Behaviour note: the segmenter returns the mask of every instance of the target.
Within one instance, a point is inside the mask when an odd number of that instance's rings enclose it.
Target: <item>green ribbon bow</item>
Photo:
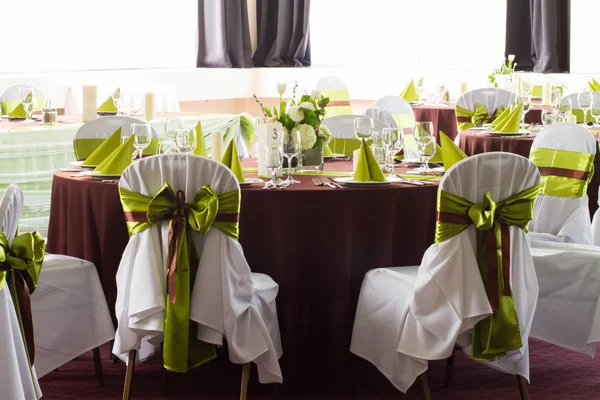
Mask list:
[[[516,226],[526,231],[533,214],[534,203],[538,193],[539,185],[535,185],[497,204],[488,191],[484,196],[481,204],[474,204],[456,195],[440,190],[438,194],[438,211],[435,236],[436,243],[447,240],[465,230],[472,224],[477,228],[477,262],[493,312],[473,328],[471,357],[476,360],[487,362],[503,357],[508,351],[519,349],[522,345],[517,314],[510,288],[510,240],[508,226]]]
[[[594,173],[594,154],[547,148],[533,147],[530,153],[530,160],[537,166],[541,176],[540,190],[540,194],[560,197],[575,198],[581,197],[587,193],[588,185],[592,178]]]
[[[487,113],[489,112],[484,105],[478,104],[475,110],[473,111],[464,108],[457,105],[455,110],[457,118],[458,127],[459,131],[467,130],[475,126],[479,126],[485,123],[492,122],[495,118],[498,115],[507,108],[503,106],[493,111],[491,115]]]
[[[170,221],[170,228],[168,238],[168,298],[165,322],[163,356],[163,364],[167,370],[184,373],[216,357],[215,346],[196,339],[196,326],[190,323],[190,306],[191,284],[195,279],[199,261],[192,235],[194,231],[205,235],[213,227],[238,240],[238,221],[240,205],[240,190],[218,194],[208,185],[202,185],[191,203],[186,203],[184,191],[175,192],[166,182],[153,198],[119,187],[120,195],[130,236],[136,234],[164,221]]]
[[[42,266],[45,253],[45,241],[38,232],[25,233],[15,237],[10,245],[5,234],[0,231],[0,291],[4,288],[6,281],[8,283],[26,348],[30,365],[34,365],[35,351],[30,295],[35,291]]]

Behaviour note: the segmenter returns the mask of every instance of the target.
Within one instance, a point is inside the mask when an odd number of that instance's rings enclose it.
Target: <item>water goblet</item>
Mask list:
[[[301,147],[301,139],[299,130],[293,129],[289,132],[285,129],[282,136],[282,147],[283,155],[286,157],[288,165],[287,171],[288,177],[284,182],[285,186],[293,184],[300,183],[300,182],[292,178],[292,159],[300,153]]]
[[[584,126],[587,125],[587,112],[590,108],[592,104],[593,97],[591,92],[587,90],[578,93],[577,98],[579,108],[583,111],[583,122]]]
[[[362,116],[354,119],[354,132],[357,139],[362,140],[370,140],[374,127],[374,120],[371,118]]]
[[[272,144],[266,146],[264,164],[266,168],[270,170],[271,177],[270,181],[266,182],[264,188],[265,189],[272,187],[277,188],[277,171],[281,166],[283,162],[283,150],[281,144]]]
[[[26,119],[22,122],[34,122],[32,115],[34,107],[35,101],[35,89],[28,87],[20,89],[20,93],[21,103],[23,107],[26,114]]]
[[[191,153],[195,150],[196,146],[196,135],[194,129],[176,129],[175,142],[178,152],[183,153]]]
[[[146,123],[139,124],[131,124],[131,131],[134,136],[134,147],[137,151],[137,158],[141,160],[143,156],[143,150],[147,148],[150,144],[152,136],[151,135],[151,128],[150,124]]]

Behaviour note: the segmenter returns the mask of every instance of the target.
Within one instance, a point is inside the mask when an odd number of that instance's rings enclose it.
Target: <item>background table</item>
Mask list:
[[[76,160],[73,147],[73,140],[78,129],[82,125],[81,116],[60,116],[58,124],[53,126],[42,126],[39,122],[27,123],[16,121],[8,121],[0,122],[0,196],[2,196],[7,186],[12,183],[19,185],[23,191],[25,200],[21,224],[22,231],[38,231],[44,236],[47,230],[50,206],[52,175],[55,170],[62,167],[68,167],[69,163]],[[192,125],[202,120],[205,135],[217,130],[224,133],[227,141],[234,137],[239,137],[253,134],[253,118],[244,114],[238,115],[206,115],[175,113],[158,113],[156,119],[149,121],[160,137],[164,137],[164,122],[166,118],[182,117]],[[210,147],[210,140],[206,143]]]
[[[468,156],[487,152],[498,151],[508,152],[516,154],[529,158],[530,150],[535,136],[519,137],[496,136],[482,133],[481,131],[472,131],[468,130],[460,133],[459,146]],[[590,217],[592,216],[598,208],[598,191],[600,184],[600,174],[596,172],[589,183],[587,192],[589,200]],[[594,161],[594,165],[595,171],[600,171],[600,157],[597,152]]]
[[[349,387],[349,380],[356,357],[349,352],[352,327],[359,292],[364,275],[369,269],[397,265],[419,265],[424,252],[434,239],[437,185],[423,186],[396,184],[381,187],[336,189],[314,186],[309,175],[295,176],[301,183],[284,190],[261,190],[261,184],[241,190],[240,241],[252,271],[268,273],[280,286],[277,303],[284,353],[281,361],[284,378],[283,390],[287,393],[309,393],[330,388],[346,392]],[[116,295],[115,274],[128,238],[116,184],[71,177],[70,173],[56,172],[54,176],[49,231],[48,251],[83,258],[96,263],[111,309]],[[326,170],[352,170],[351,162],[333,161],[326,164]],[[245,166],[256,167],[255,161],[246,159]]]

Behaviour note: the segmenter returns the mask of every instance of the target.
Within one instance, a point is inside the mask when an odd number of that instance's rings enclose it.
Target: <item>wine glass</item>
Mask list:
[[[557,114],[552,110],[542,109],[541,116],[541,121],[544,126],[547,126],[555,123],[556,122]]]
[[[523,98],[523,102],[522,105],[523,109],[521,117],[521,125],[522,129],[525,129],[525,118],[526,114],[530,111],[532,107],[531,98],[527,96]]]
[[[265,167],[270,170],[271,176],[271,180],[265,183],[264,189],[272,187],[277,187],[277,179],[276,175],[277,171],[281,166],[283,162],[283,152],[281,144],[272,144],[266,146],[265,156],[264,163]]]
[[[388,159],[390,164],[390,168],[392,173],[395,178],[396,176],[394,167],[395,161],[394,159],[395,155],[403,149],[404,139],[404,133],[402,128],[393,128],[392,131],[392,140],[391,145],[388,152]]]
[[[118,89],[113,92],[112,91],[111,97],[115,106],[117,109],[117,115],[125,115],[122,111],[124,104],[125,99],[125,95],[123,91],[119,89]]]
[[[131,124],[131,131],[134,136],[134,147],[137,151],[138,155],[137,159],[142,159],[143,154],[143,150],[147,148],[150,144],[152,136],[151,135],[151,128],[150,124],[146,123],[139,124]]]
[[[599,122],[600,116],[600,99],[596,96],[594,96],[591,105],[590,112],[591,116],[595,119],[594,126],[600,126],[600,120]]]
[[[365,116],[361,116],[354,119],[354,132],[357,139],[361,140],[363,139],[368,140],[371,138],[372,132],[374,128],[374,120],[371,118]]]
[[[416,170],[425,174],[429,172],[428,160],[432,158],[435,152],[435,139],[433,131],[433,123],[428,121],[423,121],[421,122],[416,122],[413,129],[413,136],[418,146],[418,152],[422,160],[422,165]],[[433,143],[433,151],[432,153],[430,147]]]
[[[33,88],[29,87],[25,88],[21,88],[20,91],[21,104],[22,104],[26,114],[26,119],[22,122],[36,122],[32,119],[32,115],[35,102],[35,92]]]
[[[423,89],[423,84],[421,79],[417,79],[415,85],[415,90],[417,94],[417,103],[421,103],[421,97]]]
[[[440,84],[436,85],[436,103],[438,104],[442,104],[443,102],[443,96],[445,89],[445,84],[443,83],[438,83]]]
[[[521,88],[522,92],[522,97],[530,97],[532,93],[533,87],[533,85],[525,79],[523,79],[521,80],[522,86]]]
[[[391,150],[394,139],[394,129],[387,127],[382,130],[382,139],[383,145],[386,151],[386,164],[385,168],[387,172],[393,171],[393,155],[391,154]]]
[[[196,147],[196,137],[195,130],[191,129],[176,129],[175,142],[177,148],[179,153],[190,153],[194,151]]]
[[[176,131],[179,129],[184,129],[184,122],[182,118],[170,118],[165,120],[165,136],[170,139],[170,143],[166,143],[164,147],[164,152],[167,153],[176,151],[175,142]]]
[[[571,115],[572,109],[572,100],[570,99],[563,99],[560,104],[557,110],[558,111],[558,115],[564,123],[566,120],[567,116]]]
[[[293,129],[289,132],[285,129],[282,136],[282,149],[283,153],[287,160],[288,164],[288,172],[287,170],[288,178],[283,183],[285,186],[301,182],[295,180],[291,177],[292,169],[292,158],[298,155],[301,149],[301,139],[299,130]]]
[[[557,88],[552,91],[551,104],[556,113],[556,111],[560,104],[562,99],[562,95],[560,89]]]
[[[585,91],[579,92],[577,96],[578,103],[579,107],[583,112],[583,121],[584,125],[587,125],[587,112],[590,108],[592,103],[592,94],[590,91],[586,90]]]

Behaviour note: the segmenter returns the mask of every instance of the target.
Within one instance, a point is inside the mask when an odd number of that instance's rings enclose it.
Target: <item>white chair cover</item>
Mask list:
[[[358,117],[364,117],[364,115],[340,115],[338,116],[330,117],[323,119],[323,124],[327,126],[331,133],[334,138],[351,139],[356,139],[354,132],[354,119]],[[385,123],[377,119],[374,119],[374,130],[380,131],[384,128],[388,127]]]
[[[217,229],[211,229],[205,236],[197,234],[193,238],[200,256],[198,271],[192,290],[190,319],[198,323],[198,339],[221,346],[223,337],[227,339],[230,361],[239,364],[252,361],[257,364],[260,383],[283,382],[278,360],[282,353],[275,301],[279,286],[267,275],[252,273],[246,261],[240,243]],[[166,265],[169,223],[164,222],[132,236],[125,250],[116,276],[118,292],[116,306],[118,325],[113,352],[126,361],[131,349],[139,349],[139,358],[143,361],[154,353],[154,349],[162,342],[166,305]],[[240,189],[234,174],[221,163],[193,155],[177,154],[166,154],[141,160],[126,169],[119,183],[120,187],[151,197],[167,182],[175,191],[184,190],[187,199],[193,199],[201,186],[208,183],[217,194]]]
[[[592,245],[593,241],[587,194],[579,198],[572,198],[552,196],[540,194],[535,204],[534,215],[529,227],[530,237],[537,240],[547,240]],[[533,141],[532,148],[545,148],[565,150],[592,154],[596,154],[596,141],[587,129],[574,123],[557,123],[544,128]]]
[[[131,124],[138,124],[147,122],[130,116],[103,116],[105,117],[95,119],[84,124],[76,131],[75,139],[88,139],[92,138],[97,139],[107,138],[120,127],[122,128],[122,136],[131,136]],[[153,138],[158,138],[158,135],[154,127],[151,127]]]
[[[35,368],[29,368],[29,362],[12,298],[8,287],[6,284],[0,292],[0,334],[3,339],[0,348],[0,358],[2,362],[0,369],[0,379],[1,397],[8,399],[22,399],[29,400],[41,398],[42,394],[38,384]],[[3,197],[0,201],[0,230],[6,234],[10,244],[17,231],[19,218],[23,207],[23,198],[22,193],[17,185],[9,185]]]
[[[503,106],[507,107],[517,99],[517,95],[513,92],[504,89],[494,88],[482,88],[466,92],[458,98],[456,105],[469,110],[474,111],[478,104],[484,105],[490,114],[495,110]]]
[[[387,95],[375,101],[371,107],[377,107],[388,111],[395,119],[398,125],[402,126],[404,128],[411,128],[414,126],[415,118],[414,111],[409,102],[408,102],[399,96],[395,95]]]
[[[471,335],[469,330],[492,312],[476,260],[476,228],[472,225],[459,234],[445,241],[433,245],[426,251],[420,267],[379,268],[369,271],[364,279],[356,314],[351,345],[352,352],[374,364],[400,391],[406,392],[418,376],[427,370],[429,360],[445,359],[450,356],[456,343],[462,345],[466,353],[470,353]],[[458,162],[446,174],[440,184],[440,189],[457,195],[474,203],[480,203],[485,193],[489,191],[494,201],[503,200],[539,183],[539,174],[534,164],[523,157],[508,153],[484,153]],[[538,293],[538,286],[525,232],[515,227],[509,227],[510,237],[511,286],[518,317],[523,347],[488,365],[529,379],[528,338]]]
[[[531,336],[562,347],[594,357],[598,342],[600,342],[600,251],[598,247],[567,243],[551,243],[532,240],[531,251],[540,289],[539,296],[531,331]]]
[[[571,104],[573,109],[580,109],[580,107],[578,101],[578,97],[579,93],[571,93],[571,94],[564,96],[561,101],[561,104],[565,104],[566,100],[569,99],[571,100]],[[600,92],[591,92],[592,96],[594,102],[600,102]],[[588,117],[588,121],[589,123],[589,119]]]
[[[387,127],[397,129],[398,125],[393,116],[387,111],[381,108],[373,107],[368,107],[363,113],[363,115],[374,119],[380,121]]]

